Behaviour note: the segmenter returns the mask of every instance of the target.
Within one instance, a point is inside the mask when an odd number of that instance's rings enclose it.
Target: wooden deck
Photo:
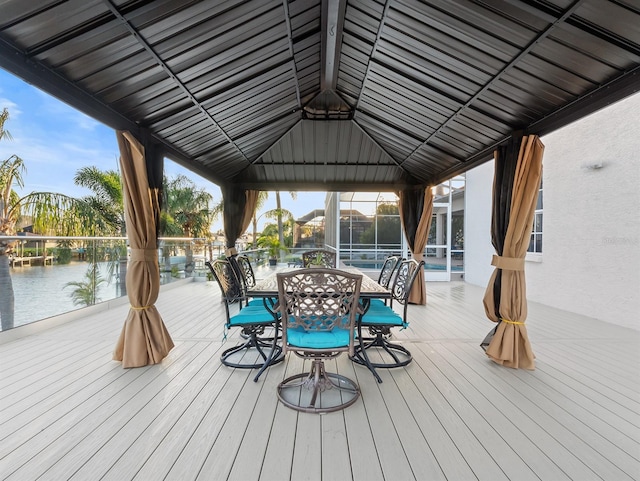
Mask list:
[[[640,333],[530,302],[528,324],[537,363],[536,371],[511,370],[491,363],[477,345],[493,325],[485,318],[481,302],[483,289],[460,282],[428,284],[428,306],[410,306],[411,326],[395,336],[410,347],[415,361],[405,368],[380,372],[385,382],[378,385],[368,371],[343,357],[330,367],[358,380],[362,391],[361,399],[344,411],[320,416],[292,411],[276,402],[275,387],[285,374],[302,370],[301,361],[294,356],[272,368],[256,383],[251,380],[255,371],[234,370],[219,364],[219,353],[236,341],[237,332],[223,345],[223,316],[217,287],[212,282],[194,282],[162,292],[157,305],[177,346],[160,365],[126,370],[110,358],[128,308],[125,304],[0,345],[0,478],[11,480],[242,480],[488,480],[640,480]]]

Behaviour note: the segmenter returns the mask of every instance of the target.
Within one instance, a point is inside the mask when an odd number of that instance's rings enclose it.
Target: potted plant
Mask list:
[[[281,251],[287,251],[288,249],[284,245],[280,243],[278,237],[274,236],[261,236],[257,241],[258,246],[262,248],[266,248],[269,256],[269,265],[274,266],[276,265]]]
[[[320,252],[317,252],[315,256],[310,259],[309,263],[309,267],[325,267],[325,262]]]

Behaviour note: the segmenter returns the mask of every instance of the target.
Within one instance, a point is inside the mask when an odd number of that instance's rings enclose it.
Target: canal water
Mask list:
[[[86,282],[86,274],[91,264],[85,261],[73,261],[69,264],[55,264],[51,266],[28,266],[11,268],[11,275],[15,298],[14,323],[15,327],[79,309],[86,306],[73,304],[72,294],[77,287],[66,285],[70,282]],[[108,301],[119,296],[119,288],[115,275],[109,283],[105,282],[100,286],[97,294],[98,302]],[[166,284],[183,277],[184,271],[174,278],[170,272],[161,272],[161,284]],[[100,275],[106,280],[108,272],[107,262],[99,262]],[[184,267],[184,257],[172,256],[170,264]],[[196,270],[195,275],[204,275],[202,271]],[[161,264],[161,269],[165,266]]]
[[[78,309],[85,306],[74,306],[71,295],[75,288],[71,286],[65,287],[68,282],[86,282],[85,274],[91,265],[87,262],[73,262],[68,264],[49,266],[28,266],[11,268],[11,275],[15,299],[14,325],[18,326]],[[116,298],[118,288],[117,283],[114,278],[109,284],[105,283],[100,286],[98,293],[99,302]],[[101,276],[106,279],[107,273],[106,263],[99,263]]]

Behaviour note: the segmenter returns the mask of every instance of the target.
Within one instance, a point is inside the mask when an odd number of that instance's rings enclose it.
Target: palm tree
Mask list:
[[[99,213],[104,222],[103,235],[126,236],[126,227],[124,209],[122,179],[120,173],[115,170],[109,170],[103,171],[94,166],[81,167],[74,176],[74,183],[79,186],[87,188],[94,193],[81,199],[94,210]],[[117,284],[116,288],[119,296],[126,296],[126,280],[127,260],[126,245],[124,242],[108,250],[107,255],[112,261],[107,264],[109,280],[115,275],[117,279]],[[96,260],[94,256],[94,265]]]
[[[74,281],[66,283],[64,287],[75,287],[71,295],[74,305],[78,306],[87,306],[94,305],[101,300],[97,296],[98,289],[106,280],[100,275],[98,265],[97,263],[93,262],[85,274],[85,281]]]
[[[102,171],[94,166],[80,168],[76,173],[74,180],[74,184],[90,189],[94,195],[84,197],[83,200],[95,210],[100,213],[107,227],[110,232],[105,232],[106,235],[122,236],[126,236],[126,228],[124,210],[122,182],[120,172],[112,170]]]
[[[275,219],[278,221],[278,239],[281,246],[285,247],[284,229],[283,218],[289,218],[293,219],[293,215],[288,209],[283,209],[281,205],[280,192],[275,191],[277,208],[265,212],[261,214],[268,218]],[[252,219],[252,248],[259,247],[259,243],[257,237],[257,226],[258,216],[257,214],[264,205],[270,193],[266,191],[259,191],[258,197]],[[216,205],[217,213],[214,219],[223,212],[223,200],[221,200],[219,204]],[[290,194],[294,200],[297,198],[296,192],[290,192]]]
[[[252,247],[255,249],[257,246],[257,221],[258,219],[257,212],[261,210],[265,203],[268,198],[268,191],[259,191],[257,200],[255,208],[252,219]]]
[[[211,210],[211,221],[212,223],[224,214],[224,203],[222,198],[220,201],[214,204]],[[210,231],[203,236],[207,239],[207,243],[209,255],[208,259],[213,260],[213,242],[217,239],[217,235]]]
[[[23,176],[26,170],[23,159],[13,154],[9,158],[0,162],[0,236],[16,236],[16,226],[22,215],[31,215],[34,231],[43,234],[72,235],[84,234],[94,235],[104,227],[104,221],[84,202],[65,195],[47,192],[36,192],[20,197],[12,187],[24,187]],[[14,293],[10,270],[9,257],[16,242],[1,240],[0,245],[0,322],[2,330],[11,329],[14,324]],[[5,123],[9,118],[9,113],[6,108],[0,114],[0,140],[12,138],[5,128]],[[55,226],[55,231],[51,228]]]
[[[278,228],[278,238],[281,245],[285,246],[284,230],[283,219],[285,216],[290,219],[293,219],[293,215],[290,211],[282,209],[280,196],[280,192],[276,190],[276,205]],[[296,200],[297,196],[297,192],[289,192],[293,200]],[[283,251],[285,250],[281,251],[281,255],[285,252]]]
[[[214,218],[214,210],[209,207],[213,199],[206,190],[198,188],[192,180],[183,175],[178,175],[172,179],[165,179],[165,211],[161,220],[161,227],[165,235],[180,235],[186,237],[207,237]],[[185,247],[186,260],[185,265],[185,273],[190,274],[193,270],[193,255],[190,242]]]
[[[279,240],[283,246],[284,244],[284,231],[283,218],[294,218],[291,212],[285,209],[282,209],[281,200],[279,191],[276,191],[276,209],[277,213],[278,229]],[[297,192],[289,192],[293,200],[297,199]]]

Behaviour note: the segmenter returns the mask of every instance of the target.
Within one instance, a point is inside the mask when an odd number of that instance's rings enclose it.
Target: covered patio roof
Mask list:
[[[634,0],[499,0],[484,1],[414,0],[226,0],[177,1],[165,0],[5,0],[0,21],[0,66],[110,127],[146,137],[162,147],[164,155],[217,184],[264,190],[389,191],[417,185],[435,184],[491,159],[493,150],[517,131],[542,135],[640,90],[640,5]]]

